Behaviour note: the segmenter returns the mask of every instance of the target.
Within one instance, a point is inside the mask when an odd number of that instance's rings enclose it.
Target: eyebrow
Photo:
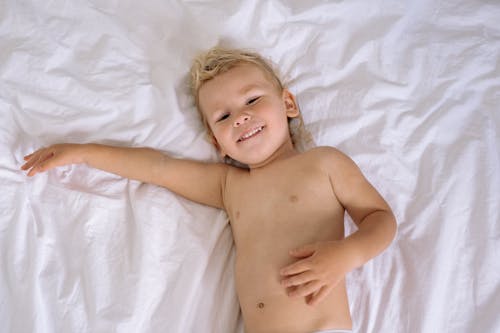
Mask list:
[[[238,93],[242,94],[242,95],[247,93],[249,91],[256,89],[262,88],[262,85],[251,83],[253,84],[250,84],[241,88],[238,92]]]

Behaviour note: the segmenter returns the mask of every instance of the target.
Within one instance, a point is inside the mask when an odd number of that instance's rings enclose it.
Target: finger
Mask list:
[[[36,168],[37,172],[43,172],[52,168],[54,163],[53,164],[53,160],[50,159],[54,156],[54,153],[50,153],[47,155],[42,157],[38,163],[37,162]]]
[[[301,260],[296,262],[280,270],[280,274],[283,276],[294,275],[302,273],[309,270],[310,268],[310,260],[308,259],[303,259]]]
[[[320,303],[330,292],[333,288],[333,286],[329,286],[325,285],[322,287],[316,292],[307,300],[307,304],[313,306],[314,306]]]
[[[42,155],[39,160],[39,162],[38,160],[39,165],[46,164],[45,162],[52,158],[53,156],[54,158],[54,152],[47,152],[47,153]]]
[[[299,258],[305,258],[310,256],[313,255],[316,250],[316,248],[315,244],[310,244],[294,249],[290,250],[289,254],[294,257]]]
[[[44,148],[39,148],[41,149],[38,149],[35,151],[29,154],[24,156],[24,159],[27,160],[29,159],[38,152]]]
[[[286,287],[297,286],[311,281],[315,279],[315,275],[310,271],[306,271],[306,272],[286,278],[281,281],[281,284]]]
[[[27,174],[28,177],[32,177],[33,176],[38,172],[36,167],[34,167],[30,169]]]
[[[29,161],[22,166],[21,169],[26,170],[34,166],[36,166],[43,162],[54,155],[53,152],[49,152],[44,150],[40,150],[33,154],[31,154]]]
[[[314,280],[296,287],[290,288],[289,288],[287,292],[288,296],[293,297],[304,297],[315,292],[316,291],[321,287],[321,284],[319,280]]]
[[[23,158],[24,160],[28,160],[36,154],[43,150],[44,149],[46,148],[40,148],[35,151],[29,154],[24,156]]]
[[[28,162],[24,163],[20,168],[22,170],[26,170],[28,167],[27,168]]]
[[[22,170],[26,170],[30,168],[36,163],[39,161],[40,156],[35,155],[35,153],[28,156],[30,156],[30,157],[28,161],[21,167]]]
[[[45,171],[47,165],[46,161],[51,157],[53,156],[53,154],[49,156],[42,154],[38,155],[40,156],[34,156],[32,164],[31,162],[26,168],[26,169],[30,168],[29,172],[28,172],[27,176],[31,177],[40,172]]]
[[[40,164],[38,163],[34,164],[29,170],[27,174],[27,176],[31,177],[40,172],[43,171]]]

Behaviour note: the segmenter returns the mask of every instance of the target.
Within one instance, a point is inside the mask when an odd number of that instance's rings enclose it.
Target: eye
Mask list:
[[[246,103],[246,105],[251,105],[256,103],[260,98],[260,96],[256,96],[258,97],[253,97],[249,99]]]
[[[226,113],[221,116],[219,118],[217,121],[217,122],[222,121],[228,118],[229,117],[229,113]]]

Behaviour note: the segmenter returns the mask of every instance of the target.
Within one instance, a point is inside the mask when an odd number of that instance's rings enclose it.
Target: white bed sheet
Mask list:
[[[292,91],[296,92],[307,127],[319,145],[336,146],[351,156],[390,203],[398,219],[398,235],[388,251],[347,276],[355,332],[500,332],[500,215],[500,23],[500,4],[496,1],[183,1],[28,1],[0,0],[0,185],[0,332],[243,332],[233,280],[234,247],[225,213],[186,201],[161,188],[124,179],[80,165],[63,167],[29,179],[19,169],[23,155],[37,148],[59,142],[95,142],[131,146],[149,146],[174,155],[203,160],[217,159],[204,135],[187,88],[187,72],[193,55],[216,44],[255,49],[276,62]],[[354,231],[347,217],[347,230]]]

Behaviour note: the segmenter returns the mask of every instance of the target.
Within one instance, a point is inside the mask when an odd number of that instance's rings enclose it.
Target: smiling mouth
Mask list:
[[[237,142],[241,142],[249,139],[253,137],[259,133],[263,130],[264,126],[259,126],[261,127],[258,127],[245,133],[239,138]]]

